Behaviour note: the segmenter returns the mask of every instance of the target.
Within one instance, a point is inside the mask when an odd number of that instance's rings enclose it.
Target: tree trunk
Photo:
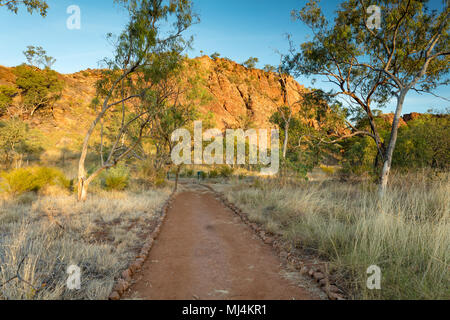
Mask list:
[[[285,124],[285,134],[283,148],[283,157],[285,160],[287,151],[288,139],[289,131],[290,121],[287,121]]]
[[[396,110],[392,126],[390,140],[386,152],[383,167],[381,174],[380,179],[379,193],[380,197],[384,196],[386,189],[388,181],[391,166],[392,162],[392,158],[396,143],[398,133],[399,121],[402,110],[403,105],[407,91],[405,90],[400,92],[400,96],[398,97]]]
[[[178,191],[177,190],[178,184],[179,174],[181,167],[181,165],[177,166],[177,168],[175,182],[174,192]]]
[[[78,201],[86,201],[89,183],[82,178],[78,180]]]

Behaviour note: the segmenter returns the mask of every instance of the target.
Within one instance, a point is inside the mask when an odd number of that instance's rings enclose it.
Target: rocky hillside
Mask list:
[[[299,101],[301,94],[305,89],[302,85],[298,84],[293,78],[286,78],[286,87],[280,80],[277,74],[257,69],[248,69],[241,65],[227,59],[218,59],[212,60],[207,56],[195,59],[199,62],[200,70],[204,72],[207,76],[206,87],[213,97],[212,101],[206,105],[200,107],[201,111],[205,112],[212,111],[215,115],[216,123],[219,128],[237,126],[242,118],[247,116],[258,127],[270,127],[269,120],[270,116],[276,111],[277,107],[285,103],[286,99],[291,102]]]
[[[304,88],[293,79],[288,77],[285,89],[276,74],[256,69],[249,69],[228,59],[217,59],[213,60],[207,56],[194,59],[196,72],[200,72],[204,78],[204,85],[212,98],[210,102],[197,108],[203,113],[211,112],[215,115],[216,127],[221,128],[232,127],[240,124],[243,118],[247,118],[258,127],[270,127],[268,119],[276,109],[278,105],[282,104],[286,96],[292,101],[298,101]],[[79,112],[87,111],[90,103],[95,96],[95,83],[99,77],[99,71],[89,69],[72,74],[59,74],[60,78],[65,84],[61,99],[54,105],[55,125],[72,121],[70,120],[80,121]],[[15,86],[15,76],[12,68],[0,67],[0,85]],[[31,123],[39,124],[42,119],[31,119]],[[78,124],[77,127],[79,131],[85,124]]]
[[[204,105],[198,107],[199,111],[204,114],[210,113],[214,115],[215,126],[221,129],[236,127],[242,127],[244,121],[251,122],[256,128],[269,128],[273,126],[269,121],[270,116],[276,111],[277,107],[284,104],[288,101],[292,103],[301,100],[301,94],[306,89],[292,78],[287,78],[284,85],[277,74],[257,69],[249,69],[228,59],[219,58],[214,60],[207,56],[192,59],[188,72],[196,72],[202,79],[202,85],[211,97],[210,101]],[[100,71],[89,69],[72,74],[58,74],[59,79],[65,81],[61,99],[54,105],[53,117],[37,113],[34,117],[24,116],[33,128],[38,128],[48,139],[48,147],[65,148],[69,146],[76,149],[94,115],[91,103],[96,94],[95,83],[100,77]],[[15,87],[16,78],[14,74],[14,68],[0,67],[0,85]],[[6,117],[20,112],[13,106]],[[18,97],[13,105],[19,105]],[[403,118],[408,121],[408,114]],[[394,116],[387,114],[387,118]],[[411,114],[410,118],[416,117]],[[310,125],[316,126],[315,122]]]

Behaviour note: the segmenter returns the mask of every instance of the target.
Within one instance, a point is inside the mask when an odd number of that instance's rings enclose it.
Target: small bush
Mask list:
[[[219,175],[224,178],[226,178],[230,177],[233,173],[234,169],[229,166],[225,165],[221,167],[220,167],[219,171]]]
[[[335,171],[335,168],[323,165],[320,166],[320,167],[322,171],[328,175],[334,175]]]
[[[198,177],[203,180],[207,177],[207,174],[203,171],[197,171],[200,172],[199,176]]]
[[[49,69],[40,70],[26,65],[22,65],[15,67],[14,72],[16,76],[16,84],[20,92],[23,104],[32,113],[38,109],[49,107],[55,102],[60,99],[62,90],[64,86],[64,82],[58,78],[58,74],[54,71]]]
[[[29,167],[25,168],[21,168],[13,170],[9,172],[3,172],[1,175],[2,180],[0,184],[2,190],[15,195],[19,195],[27,192],[36,191],[48,186],[57,186],[68,189],[70,185],[70,182],[59,169],[46,167]]]
[[[159,170],[154,178],[154,186],[160,188],[165,186],[166,184],[166,173],[164,170]]]
[[[120,167],[115,167],[110,169],[103,174],[103,182],[105,189],[109,191],[113,190],[118,191],[122,191],[128,186],[129,182],[129,170],[125,167],[118,166]]]
[[[17,92],[17,90],[13,87],[6,86],[0,85],[0,115],[4,114],[8,106],[12,103],[13,99]]]
[[[214,169],[215,170],[211,170],[208,175],[209,175],[209,178],[217,178],[219,176],[219,172],[218,171]]]

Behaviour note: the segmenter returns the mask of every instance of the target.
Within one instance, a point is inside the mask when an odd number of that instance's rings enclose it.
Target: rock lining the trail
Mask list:
[[[212,192],[223,204],[226,207],[239,216],[242,221],[251,228],[258,237],[266,244],[274,248],[278,255],[283,261],[292,266],[303,275],[307,274],[316,281],[321,290],[332,300],[345,300],[345,294],[337,285],[330,280],[327,265],[326,263],[313,263],[311,264],[305,263],[284,248],[281,237],[268,232],[256,223],[250,221],[245,213],[235,205],[227,200],[223,194],[215,190],[208,185],[199,184]],[[165,221],[167,213],[175,197],[175,193],[172,193],[161,208],[159,220],[156,227],[147,238],[140,252],[132,263],[121,274],[115,283],[108,300],[120,300],[123,295],[130,289],[133,277],[140,272],[150,252],[155,240],[159,235],[162,224]]]
[[[164,221],[166,217],[167,212],[174,197],[176,193],[172,193],[163,205],[159,211],[160,215],[156,226],[144,243],[143,247],[141,248],[140,252],[131,263],[128,268],[122,271],[121,276],[117,280],[109,296],[108,300],[119,300],[130,287],[131,285],[132,277],[141,271],[142,267],[148,256],[153,245],[154,241],[158,236],[160,232],[161,226]]]
[[[208,185],[204,184],[199,184],[211,190],[221,202],[228,208],[240,217],[241,220],[252,229],[257,236],[266,244],[272,246],[276,251],[281,259],[282,259],[288,264],[292,266],[302,274],[307,274],[317,282],[323,292],[327,295],[330,300],[346,300],[346,296],[343,290],[331,281],[327,266],[327,263],[323,262],[310,264],[306,264],[290,252],[286,251],[283,245],[283,241],[280,236],[268,232],[256,223],[249,220],[247,215],[242,210],[232,203],[220,192]]]

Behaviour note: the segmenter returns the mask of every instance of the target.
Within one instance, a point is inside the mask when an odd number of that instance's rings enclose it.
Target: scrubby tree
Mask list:
[[[39,130],[30,128],[27,123],[16,117],[0,121],[0,161],[7,166],[11,166],[14,162],[18,163],[25,156],[29,159],[34,157],[38,158],[43,151],[42,142],[44,138],[42,134]]]
[[[306,89],[298,93],[300,97],[295,108],[293,113],[285,106],[278,110],[271,116],[270,121],[275,124],[281,129],[284,140],[283,149],[287,151],[284,154],[283,160],[286,166],[304,176],[328,154],[337,148],[327,142],[331,139],[341,136],[345,126],[346,110],[338,103],[333,103],[323,91],[316,89]],[[288,122],[286,115],[291,114]]]
[[[127,9],[130,14],[130,19],[125,29],[115,40],[115,52],[113,58],[104,60],[107,68],[97,86],[98,95],[103,100],[101,109],[90,126],[83,143],[78,170],[78,200],[86,200],[89,184],[103,171],[113,167],[123,160],[139,146],[146,131],[153,120],[155,114],[164,108],[169,98],[159,86],[167,79],[180,67],[183,59],[181,53],[188,44],[182,37],[182,33],[194,22],[196,18],[191,9],[191,1],[185,0],[152,1],[147,0],[119,0]],[[85,168],[85,162],[91,137],[98,123],[104,119],[115,110],[121,114],[121,120],[105,161],[89,175]],[[163,22],[173,21],[171,27]]]
[[[220,53],[216,52],[214,52],[214,53],[210,55],[210,58],[214,60],[218,59],[221,55]]]
[[[386,187],[397,137],[399,122],[405,98],[410,90],[429,93],[439,85],[448,83],[449,57],[450,52],[448,31],[450,8],[446,0],[439,10],[431,10],[428,6],[428,1],[418,0],[399,1],[395,0],[347,0],[340,4],[333,24],[329,23],[321,11],[316,1],[309,1],[303,10],[293,12],[293,17],[306,23],[313,31],[313,39],[302,44],[299,52],[293,46],[288,64],[302,74],[323,76],[337,87],[337,91],[333,94],[347,97],[352,105],[363,110],[369,118],[371,131],[363,134],[373,137],[383,161],[383,166],[380,176],[380,195],[384,194]],[[397,99],[396,110],[387,147],[381,141],[373,119],[372,104],[376,103],[382,106],[393,98]],[[382,14],[379,30],[370,27],[368,9],[370,5],[378,5]]]
[[[58,74],[49,68],[42,70],[26,65],[20,65],[13,70],[16,76],[16,84],[21,96],[22,100],[23,109],[32,116],[39,110],[50,107],[53,113],[53,107],[56,101],[60,99],[64,85],[63,80],[59,79]]]
[[[264,71],[267,72],[273,72],[273,73],[277,71],[277,68],[275,66],[268,64],[266,64],[263,68]]]
[[[418,118],[407,122],[407,125],[399,128],[398,139],[398,144],[393,156],[393,167],[408,168],[419,168],[426,167],[442,169],[449,169],[450,163],[450,114],[448,113],[440,113],[436,114],[428,113],[422,115]]]
[[[15,87],[0,85],[0,116],[4,115],[6,112],[8,107],[13,101],[13,97],[17,94],[17,90]]]
[[[28,46],[26,51],[23,52],[26,58],[29,65],[32,66],[37,67],[41,67],[41,69],[51,69],[54,64],[57,60],[52,57],[47,55],[47,53],[42,47]]]
[[[52,57],[48,56],[42,47],[28,46],[26,51],[23,52],[29,65],[24,64],[17,67],[13,71],[16,76],[16,84],[22,99],[22,110],[33,116],[37,110],[50,107],[53,113],[53,107],[56,101],[60,99],[64,83],[55,71],[50,69],[56,60]]]
[[[295,89],[288,80],[290,76],[289,72],[290,70],[286,68],[281,64],[277,68],[276,72],[280,83],[281,99],[275,100],[268,96],[267,96],[272,102],[276,107],[276,112],[273,116],[272,122],[276,123],[283,132],[283,139],[282,156],[285,160],[287,152],[289,141],[289,135],[291,131],[290,124],[291,126],[291,122],[295,117],[295,110],[293,109],[298,109],[301,103],[301,99],[294,99],[293,101],[289,94],[290,91],[295,92],[301,97],[303,93],[298,91],[296,87]],[[282,60],[285,56],[280,56]]]
[[[15,13],[17,13],[21,5],[25,6],[28,12],[31,14],[35,11],[38,11],[41,16],[45,17],[47,13],[48,6],[47,1],[37,0],[0,0],[0,7],[5,7],[9,10]]]
[[[252,69],[256,67],[256,65],[259,61],[259,59],[255,57],[251,57],[244,62],[242,64],[246,67],[250,69]]]

